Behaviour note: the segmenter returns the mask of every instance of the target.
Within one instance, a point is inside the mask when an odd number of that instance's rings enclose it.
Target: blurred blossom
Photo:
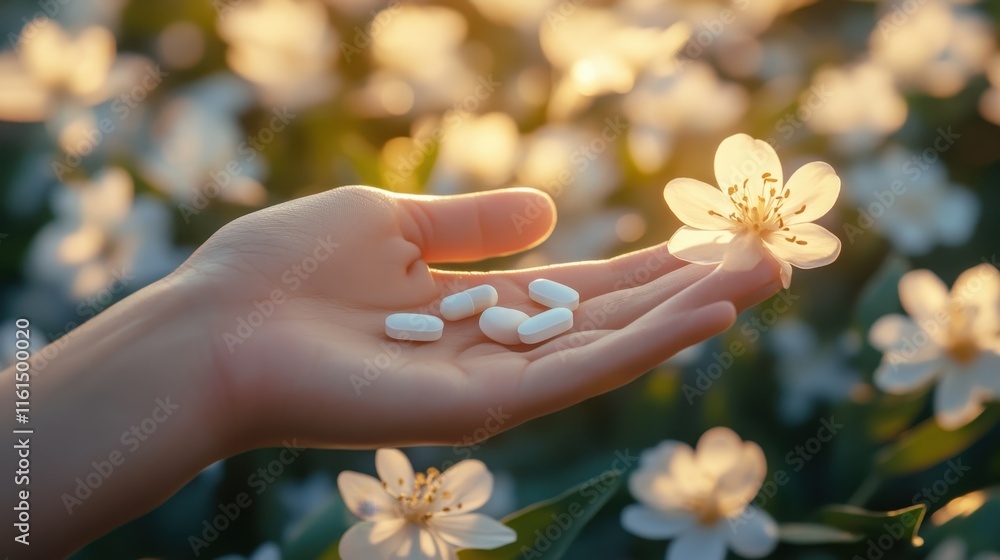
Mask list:
[[[170,213],[159,201],[147,196],[134,197],[132,178],[121,168],[107,168],[88,182],[62,184],[53,194],[51,205],[56,218],[44,227],[32,241],[27,258],[29,273],[33,280],[58,288],[76,301],[99,296],[94,314],[110,304],[114,296],[130,292],[161,278],[176,268],[185,257],[172,244],[172,226]]]
[[[766,460],[762,450],[756,443],[744,441],[730,429],[716,426],[703,434],[694,450],[683,442],[667,440],[641,454],[639,467],[628,479],[629,492],[640,503],[628,506],[622,511],[621,522],[626,531],[645,539],[673,539],[666,553],[666,560],[724,560],[729,549],[741,556],[749,558],[763,558],[773,551],[778,541],[778,526],[768,513],[750,504],[759,491],[767,472]]]
[[[907,116],[907,102],[897,91],[891,74],[881,66],[870,62],[863,62],[852,66],[822,68],[815,75],[810,89],[802,93],[800,105],[809,110],[809,118],[802,119],[815,132],[830,136],[834,147],[845,154],[859,154],[872,151],[887,137],[902,128]]]
[[[840,192],[841,181],[832,167],[824,162],[816,161],[802,166],[784,183],[781,162],[770,144],[743,134],[736,134],[722,141],[715,155],[715,173],[719,188],[694,179],[684,178],[672,180],[664,189],[663,195],[669,208],[685,224],[668,239],[669,252],[680,259],[698,264],[721,263],[726,270],[744,270],[754,267],[765,254],[770,254],[781,264],[781,283],[787,289],[790,285],[793,266],[804,269],[826,266],[836,260],[841,250],[841,241],[834,234],[812,222],[824,216],[835,204]]]
[[[29,122],[46,120],[62,108],[82,108],[100,103],[133,87],[147,70],[148,62],[144,58],[132,56],[116,57],[115,38],[109,30],[101,27],[89,27],[74,36],[69,36],[57,22],[45,19],[37,19],[25,26],[18,40],[15,52],[7,51],[0,53],[0,120]]]
[[[918,156],[896,146],[882,153],[877,159],[857,163],[847,174],[848,192],[862,213],[858,222],[863,228],[874,227],[889,240],[897,251],[909,255],[924,255],[937,245],[956,246],[966,243],[973,234],[980,211],[979,202],[974,193],[959,185],[950,182],[945,168],[937,159],[939,155],[935,151],[933,159],[927,157],[927,151]]]
[[[484,83],[492,83],[493,79],[491,75],[477,76],[462,55],[468,26],[462,14],[449,8],[436,6],[398,5],[374,16],[381,21],[378,33],[372,35],[371,53],[377,67],[383,70],[374,72],[359,96],[359,102],[371,99],[379,100],[382,107],[380,115],[377,106],[370,106],[365,113],[374,116],[399,115],[408,113],[421,114],[450,108],[476,111],[496,86],[483,87]]]
[[[158,35],[156,47],[159,57],[167,67],[178,69],[186,69],[196,65],[203,57],[205,49],[205,37],[201,29],[194,23],[187,21],[181,21],[170,24]]]
[[[266,200],[266,192],[259,181],[266,172],[266,164],[262,152],[264,139],[260,133],[247,135],[239,124],[238,113],[250,106],[252,95],[245,83],[226,73],[204,78],[166,101],[159,109],[151,124],[145,148],[140,154],[139,170],[152,184],[179,202],[189,204],[200,210],[204,205],[195,195],[251,206],[261,205]],[[271,140],[276,132],[270,131]]]
[[[520,266],[539,266],[551,264],[608,257],[624,242],[618,235],[619,224],[622,219],[634,214],[624,209],[608,208],[577,215],[560,213],[557,226],[544,243],[526,255]]]
[[[518,126],[508,114],[496,112],[479,116],[449,113],[444,120],[456,122],[443,133],[433,171],[428,181],[428,190],[434,194],[455,194],[472,190],[490,189],[502,186],[510,180],[520,144]]]
[[[335,486],[332,476],[327,471],[316,471],[304,480],[283,483],[278,489],[278,498],[283,506],[286,513],[284,534],[286,539],[299,522],[328,503],[334,494]]]
[[[935,416],[943,428],[953,430],[968,424],[982,413],[984,402],[1000,398],[1000,274],[993,265],[985,263],[964,271],[955,282],[950,292],[942,281],[929,270],[915,270],[904,275],[899,284],[900,300],[909,317],[897,314],[882,317],[870,328],[869,339],[872,345],[884,353],[882,362],[875,372],[874,382],[882,390],[898,395],[919,390],[932,383],[937,383],[934,398]]]
[[[859,388],[860,380],[858,372],[848,365],[849,355],[845,339],[829,345],[821,345],[817,333],[807,324],[796,319],[780,321],[770,332],[770,343],[777,356],[777,376],[782,388],[779,411],[783,419],[790,424],[799,424],[812,417],[818,406],[825,403],[836,404],[848,399]]]
[[[711,67],[701,62],[691,62],[682,67],[664,65],[643,74],[633,90],[621,99],[623,110],[631,124],[628,134],[629,152],[637,167],[645,173],[653,173],[666,164],[672,153],[677,137],[684,133],[706,134],[728,129],[746,114],[748,97],[744,88],[739,84],[721,81]]]
[[[965,540],[960,537],[950,537],[943,541],[927,556],[927,560],[1000,560],[1000,553],[989,551],[982,551],[970,556],[968,553],[968,546]]]
[[[424,473],[415,474],[407,456],[396,449],[379,449],[376,454],[376,468],[381,480],[357,472],[345,471],[338,476],[338,488],[348,509],[362,521],[349,529],[340,540],[339,553],[344,560],[364,560],[372,558],[404,557],[413,560],[456,560],[456,549],[491,549],[515,542],[517,533],[482,513],[472,513],[487,502],[493,490],[493,476],[479,460],[463,460],[443,472],[433,468]]]
[[[215,560],[281,560],[282,558],[280,545],[272,542],[265,542],[258,547],[250,556],[246,557],[234,554],[219,557]]]
[[[472,4],[487,18],[497,23],[504,24],[523,29],[529,29],[543,25],[558,25],[566,16],[562,15],[564,11],[575,11],[576,4],[569,0],[508,0],[501,2],[493,0],[472,0]]]
[[[947,0],[925,0],[916,4],[916,9],[887,9],[873,30],[870,42],[870,49],[873,59],[890,70],[903,86],[916,88],[936,97],[950,97],[962,90],[970,77],[980,74],[994,49],[993,27],[989,19],[974,8]]]
[[[523,149],[516,170],[517,183],[544,190],[555,198],[561,216],[568,218],[573,214],[584,214],[598,208],[619,187],[621,175],[616,154],[620,149],[618,143],[623,141],[627,125],[621,117],[608,117],[601,125],[555,124],[546,125],[535,130],[523,138]]]
[[[304,107],[324,101],[332,95],[336,82],[330,71],[333,66],[339,38],[335,30],[330,27],[326,9],[318,0],[248,0],[236,3],[220,12],[217,25],[219,34],[229,45],[226,56],[229,66],[238,74],[257,86],[263,104],[271,106],[286,105],[293,107]]]
[[[980,112],[985,119],[999,126],[1000,126],[1000,55],[995,55],[987,67],[987,75],[990,86],[982,95],[979,102],[979,106]]]
[[[549,116],[554,120],[563,120],[572,116],[589,105],[589,98],[610,93],[625,93],[631,90],[640,71],[650,64],[669,64],[690,35],[687,24],[679,23],[662,27],[633,25],[622,20],[615,12],[578,6],[571,15],[549,25],[541,25],[540,39],[544,55],[559,72],[559,78],[549,106]]]

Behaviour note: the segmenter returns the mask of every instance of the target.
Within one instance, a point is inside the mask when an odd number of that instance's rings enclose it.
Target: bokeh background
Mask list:
[[[341,185],[367,184],[399,192],[452,194],[525,184],[555,196],[560,220],[549,242],[523,255],[482,263],[481,269],[516,267],[603,257],[665,241],[680,224],[663,203],[662,188],[673,177],[694,177],[711,183],[714,148],[729,134],[744,132],[772,142],[789,173],[816,158],[831,163],[845,181],[838,206],[820,222],[845,243],[840,260],[826,269],[796,272],[790,292],[745,313],[730,332],[683,353],[627,387],[475,445],[408,450],[417,469],[476,456],[498,477],[494,497],[485,511],[499,517],[611,468],[618,452],[634,454],[668,437],[693,444],[706,429],[722,424],[764,447],[771,478],[782,469],[789,478],[761,503],[780,522],[809,520],[826,504],[854,502],[879,511],[926,503],[928,511],[917,549],[902,543],[884,554],[923,559],[936,547],[968,543],[969,552],[1000,548],[988,492],[1000,475],[1000,434],[993,415],[938,458],[941,441],[916,443],[917,466],[889,476],[874,475],[882,449],[898,444],[932,416],[926,393],[889,399],[870,383],[880,355],[866,343],[867,329],[879,315],[900,310],[895,284],[907,269],[928,267],[949,283],[962,271],[984,261],[996,264],[1000,224],[991,213],[1000,206],[1000,56],[996,46],[1000,1],[920,0],[873,2],[786,0],[653,1],[545,0],[438,2],[363,0],[4,0],[0,22],[0,313],[4,330],[24,315],[51,341],[171,270],[224,223],[253,210]],[[373,453],[309,450],[286,467],[200,556],[294,557],[288,543],[319,525],[330,546],[349,521],[336,495],[335,476],[344,468],[373,473]],[[189,537],[248,485],[252,473],[275,462],[281,450],[259,450],[213,465],[160,508],[89,545],[77,558],[192,557]],[[631,497],[621,488],[574,544],[567,558],[660,558],[665,543],[640,541],[623,531],[617,517]],[[774,558],[872,557],[863,542],[846,547],[781,545]],[[920,493],[942,479],[952,455],[973,468],[941,492]],[[844,427],[820,448],[797,454],[831,417]],[[735,342],[747,349],[740,357],[725,356]]]

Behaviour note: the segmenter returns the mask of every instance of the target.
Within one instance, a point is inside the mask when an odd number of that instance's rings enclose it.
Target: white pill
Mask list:
[[[421,341],[434,341],[440,339],[443,333],[444,323],[440,318],[430,315],[410,313],[397,313],[387,317],[385,323],[386,334],[390,337],[398,340]]]
[[[484,311],[480,317],[479,325],[483,333],[489,338],[499,343],[507,345],[515,345],[521,342],[518,332],[518,327],[530,318],[527,314],[515,309],[500,307],[490,307]]]
[[[451,321],[460,320],[482,312],[486,309],[496,305],[498,301],[498,294],[495,288],[489,285],[481,285],[446,297],[442,299],[440,312],[444,318]]]
[[[571,310],[577,309],[579,302],[579,293],[575,290],[564,285],[547,279],[536,279],[529,284],[529,295],[531,299],[541,304],[551,308],[565,308]]]
[[[574,316],[571,310],[564,308],[552,308],[528,319],[519,326],[517,330],[521,342],[528,344],[536,344],[567,331],[572,328]]]

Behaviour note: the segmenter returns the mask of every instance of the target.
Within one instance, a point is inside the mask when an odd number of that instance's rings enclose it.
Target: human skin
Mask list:
[[[548,195],[527,188],[449,197],[402,196],[367,187],[342,187],[261,210],[224,226],[171,275],[119,302],[31,359],[31,546],[13,544],[13,527],[7,522],[3,550],[15,558],[64,557],[106,532],[156,507],[214,461],[252,449],[294,443],[299,447],[370,448],[424,444],[450,445],[467,439],[500,406],[508,416],[504,430],[626,384],[680,350],[728,329],[739,311],[779,291],[778,264],[767,259],[752,270],[734,272],[677,261],[661,245],[612,259],[514,271],[460,272],[434,270],[428,263],[462,263],[523,251],[544,241],[555,225],[554,205]],[[503,346],[488,340],[479,330],[477,317],[446,323],[444,337],[434,343],[395,342],[384,335],[385,316],[400,311],[434,312],[442,296],[487,282],[497,288],[500,304],[535,314],[543,309],[527,297],[527,283],[542,276],[574,287],[581,295],[574,331],[537,345]],[[72,502],[78,483],[114,454],[119,463],[86,500]],[[13,390],[4,390],[0,407],[14,409]],[[5,487],[5,504],[16,503],[12,477]],[[14,368],[0,372],[5,387],[14,386]],[[143,420],[156,417],[154,433],[141,432]],[[6,463],[16,471],[16,455],[8,450]],[[167,398],[175,410],[154,410]],[[241,319],[255,328],[238,330]]]

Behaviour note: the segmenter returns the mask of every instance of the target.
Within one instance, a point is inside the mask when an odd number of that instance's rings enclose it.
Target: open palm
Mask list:
[[[682,349],[729,328],[738,310],[772,295],[779,287],[777,264],[767,261],[751,271],[731,272],[679,262],[661,245],[613,259],[523,270],[482,273],[433,270],[427,263],[466,262],[523,251],[545,240],[555,223],[554,204],[545,194],[529,189],[514,189],[464,196],[442,197],[401,196],[365,187],[343,187],[259,211],[227,225],[195,253],[185,267],[210,287],[214,299],[227,310],[210,329],[217,365],[212,382],[229,414],[237,416],[251,446],[275,444],[294,436],[300,444],[343,447],[460,442],[493,417],[492,425],[505,429],[625,384]],[[402,311],[436,314],[443,296],[488,282],[499,291],[499,304],[534,315],[545,309],[528,299],[527,283],[542,276],[569,285],[582,295],[572,331],[538,345],[503,346],[487,339],[478,328],[478,317],[446,323],[443,338],[429,343],[393,341],[384,334],[385,316]]]

